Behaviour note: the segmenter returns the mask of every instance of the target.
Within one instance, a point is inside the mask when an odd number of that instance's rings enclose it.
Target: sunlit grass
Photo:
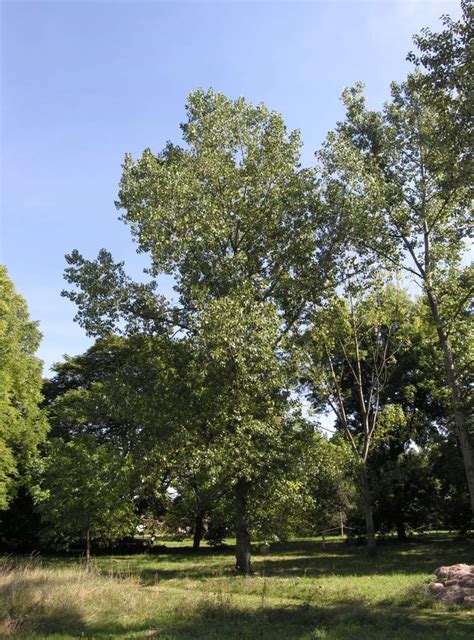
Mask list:
[[[443,536],[424,543],[382,546],[374,560],[368,558],[363,547],[351,547],[334,538],[323,550],[320,540],[308,540],[272,545],[269,555],[254,555],[255,576],[246,579],[234,576],[233,547],[218,551],[204,548],[200,553],[194,553],[181,544],[163,553],[126,556],[97,556],[88,571],[82,562],[73,558],[3,559],[0,577],[0,637],[72,639],[76,637],[106,639],[161,638],[165,640],[192,639],[264,639],[307,640],[319,638],[330,640],[347,640],[359,637],[369,640],[382,639],[472,640],[474,620],[470,612],[433,603],[425,591],[432,572],[438,565],[473,561],[473,544]]]

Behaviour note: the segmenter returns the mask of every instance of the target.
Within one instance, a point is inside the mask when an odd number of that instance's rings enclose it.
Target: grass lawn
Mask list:
[[[98,556],[88,573],[78,559],[53,557],[30,559],[7,557],[0,563],[0,638],[20,638],[65,640],[73,638],[191,640],[357,640],[406,640],[410,639],[443,640],[474,640],[474,613],[456,607],[433,603],[426,594],[426,587],[433,570],[440,565],[474,561],[474,544],[440,533],[411,543],[381,545],[375,559],[368,558],[363,547],[348,546],[342,540],[332,539],[323,550],[320,540],[303,540],[273,545],[266,556],[256,554],[254,558],[255,577],[240,578],[233,575],[233,547],[218,552],[205,547],[198,554],[181,544],[171,543],[165,553],[127,556]]]

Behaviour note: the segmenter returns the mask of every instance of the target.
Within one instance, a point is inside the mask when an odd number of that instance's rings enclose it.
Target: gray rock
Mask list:
[[[466,575],[459,579],[458,584],[464,588],[474,588],[474,575]]]
[[[442,583],[438,582],[433,582],[429,584],[428,589],[430,593],[434,595],[438,595],[445,591],[445,587]]]
[[[466,564],[457,564],[455,565],[439,567],[435,572],[435,575],[439,578],[445,579],[449,579],[453,577],[458,574],[461,575],[469,575],[470,573],[474,573],[474,567]]]
[[[458,587],[452,587],[450,588],[446,588],[439,598],[440,602],[461,604],[464,599],[464,594],[462,589]]]
[[[440,602],[461,604],[467,607],[474,607],[474,565],[460,564],[441,567],[434,572],[439,580],[429,584],[428,589],[429,593]]]

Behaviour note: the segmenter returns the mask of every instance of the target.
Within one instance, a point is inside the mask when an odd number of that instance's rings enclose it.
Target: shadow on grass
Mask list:
[[[303,640],[351,640],[362,637],[366,640],[381,640],[386,638],[392,640],[472,640],[472,627],[465,618],[460,618],[456,611],[451,612],[445,611],[441,618],[435,611],[391,610],[369,606],[354,601],[349,604],[341,604],[331,607],[318,608],[306,604],[297,607],[261,608],[251,612],[234,608],[232,604],[220,605],[205,602],[201,607],[189,611],[176,609],[166,622],[150,619],[143,623],[124,625],[114,623],[85,625],[81,620],[74,620],[74,614],[63,611],[52,612],[50,617],[45,617],[38,627],[38,634],[32,633],[29,638],[46,638],[50,635],[63,633],[70,637],[120,640],[154,638],[162,640]]]
[[[31,624],[31,630],[27,636],[32,638],[46,636],[56,633],[65,633],[69,634],[73,637],[87,637],[89,633],[88,627],[80,611],[72,605],[66,606],[58,606],[50,608],[46,611],[41,612]],[[27,622],[26,628],[29,627]]]
[[[169,596],[165,587],[162,592],[162,600],[157,600],[158,610],[147,608],[147,618],[141,617],[139,611],[128,610],[125,623],[121,611],[117,611],[117,617],[104,622],[99,611],[93,618],[86,618],[74,601],[56,606],[53,602],[36,605],[35,593],[52,583],[39,576],[18,576],[13,587],[22,597],[19,601],[20,607],[6,612],[13,624],[19,622],[18,633],[8,633],[8,637],[37,639],[55,637],[65,640],[79,637],[100,640],[126,640],[152,638],[163,640],[354,640],[360,637],[364,640],[473,640],[472,617],[467,613],[436,606],[429,607],[416,607],[416,593],[401,606],[385,605],[370,605],[356,598],[341,600],[333,604],[319,603],[314,599],[305,603],[288,605],[274,598],[271,603],[263,597],[261,605],[255,602],[247,608],[239,599],[239,594],[224,593],[199,595],[197,600],[176,599],[176,594]],[[289,575],[287,562],[301,571],[302,567],[294,562],[328,563],[336,560],[344,563],[348,573],[354,573],[354,563],[361,562],[361,576],[373,572],[363,550],[349,548],[341,544],[321,552],[315,551],[315,542],[299,546],[299,552],[307,555],[265,561],[267,575]],[[410,563],[429,562],[431,567],[442,557],[442,563],[448,563],[451,551],[460,560],[462,545],[456,544],[449,551],[438,543],[414,549],[409,545],[384,550],[384,559],[377,558],[379,572],[391,572],[395,570],[406,571]],[[216,566],[179,567],[181,563],[176,562],[178,569],[165,572],[167,578],[174,572],[177,577],[183,577],[183,571],[196,579],[216,574]],[[0,592],[0,601],[16,603],[14,595],[5,588]],[[293,544],[287,551],[280,549],[281,556],[293,549]],[[147,572],[141,572],[142,580],[146,582]],[[147,587],[142,590],[143,598],[147,598]],[[327,565],[319,571],[330,573]],[[193,557],[198,564],[200,556],[194,553]],[[62,578],[57,576],[58,581],[62,585]],[[229,562],[233,561],[229,551]]]
[[[414,574],[422,573],[430,574],[440,565],[468,562],[472,558],[474,547],[473,542],[444,540],[433,544],[406,543],[392,546],[380,545],[375,556],[369,559],[364,548],[355,548],[339,543],[327,545],[325,550],[308,547],[288,552],[282,549],[275,552],[284,557],[269,557],[265,562],[266,576],[281,577],[301,576],[318,577],[325,575],[349,576],[386,575],[395,573]],[[257,569],[260,563],[256,562]]]
[[[467,624],[459,622],[453,615],[449,622],[434,620],[428,615],[425,619],[419,620],[413,619],[407,612],[387,615],[387,611],[370,608],[360,603],[353,602],[349,605],[340,605],[328,608],[318,608],[307,605],[291,608],[261,609],[253,613],[237,611],[224,611],[211,608],[206,611],[195,621],[176,623],[165,632],[165,637],[174,640],[186,638],[200,640],[212,638],[216,640],[234,639],[239,640],[259,638],[267,640],[297,640],[323,638],[334,640],[351,640],[362,637],[366,640],[380,640],[385,637],[394,640],[405,640],[411,638],[438,640],[472,640]]]
[[[368,558],[365,548],[347,545],[341,542],[328,543],[324,550],[317,541],[298,541],[272,545],[269,556],[264,558],[258,554],[253,557],[253,565],[257,574],[264,572],[267,577],[306,577],[390,575],[395,573],[414,574],[431,574],[435,568],[441,565],[469,562],[473,555],[474,545],[472,541],[446,539],[430,540],[425,543],[415,542],[379,545],[377,555],[373,558]],[[116,559],[118,568],[123,563],[127,570],[139,576],[144,585],[149,585],[172,579],[187,579],[204,580],[212,577],[234,575],[234,549],[230,547],[225,551],[221,551],[217,556],[215,552],[197,553],[181,548],[179,553],[160,556],[145,556]]]

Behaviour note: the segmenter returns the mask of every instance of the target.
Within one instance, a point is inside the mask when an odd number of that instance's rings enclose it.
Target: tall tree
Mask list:
[[[47,424],[44,414],[39,407],[41,399],[41,377],[42,363],[35,355],[41,336],[36,323],[30,320],[25,300],[17,293],[5,267],[0,266],[0,509],[6,509],[19,484],[28,483],[37,455],[38,445],[44,440],[47,430]]]
[[[472,358],[460,347],[466,334],[472,335],[472,318],[468,308],[474,290],[472,268],[463,266],[463,255],[471,230],[470,220],[472,156],[468,145],[472,139],[472,116],[467,87],[468,59],[472,54],[471,38],[472,22],[463,25],[447,21],[447,31],[435,36],[428,31],[418,38],[422,53],[419,62],[428,66],[428,73],[417,70],[402,83],[392,83],[392,100],[379,113],[366,108],[362,84],[345,91],[343,97],[346,108],[346,118],[329,137],[320,157],[326,173],[346,194],[346,206],[343,215],[349,220],[350,234],[349,249],[363,257],[378,261],[404,271],[420,285],[437,332],[439,347],[443,355],[446,384],[450,391],[452,421],[460,442],[472,506],[474,510],[474,456],[466,378]],[[464,14],[471,22],[473,13],[469,10]]]
[[[315,191],[315,172],[299,167],[301,144],[298,132],[288,133],[280,115],[240,99],[233,101],[214,91],[196,91],[189,96],[186,123],[182,125],[184,148],[169,144],[157,155],[148,150],[136,161],[126,156],[118,203],[141,252],[150,253],[152,277],[164,273],[174,276],[180,307],[167,308],[158,297],[153,285],[136,285],[128,280],[120,263],[114,263],[109,253],[102,251],[95,262],[86,261],[77,251],[68,256],[67,280],[81,289],[65,294],[78,304],[78,319],[88,331],[96,335],[120,326],[128,331],[178,330],[198,344],[203,357],[203,389],[212,389],[213,397],[205,405],[210,414],[200,421],[211,434],[218,428],[230,442],[219,449],[233,468],[237,538],[237,570],[245,574],[251,571],[248,502],[248,493],[259,472],[271,468],[272,451],[281,456],[280,437],[287,427],[282,389],[282,342],[306,304],[308,290],[318,293],[335,270],[331,252],[339,237],[331,233]]]
[[[375,533],[369,469],[369,459],[375,443],[383,436],[383,425],[390,420],[391,414],[397,409],[387,403],[384,394],[393,372],[397,354],[408,345],[407,327],[410,321],[410,306],[403,291],[389,287],[362,295],[349,292],[347,297],[335,297],[313,314],[305,338],[305,376],[314,402],[330,407],[337,417],[337,426],[349,444],[357,461],[360,493],[366,525],[368,550],[372,553],[375,549]]]

